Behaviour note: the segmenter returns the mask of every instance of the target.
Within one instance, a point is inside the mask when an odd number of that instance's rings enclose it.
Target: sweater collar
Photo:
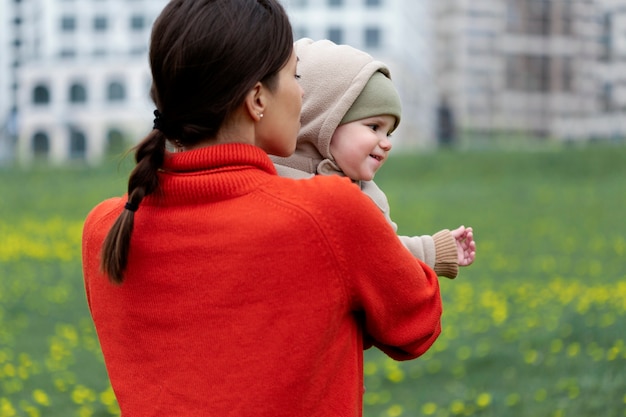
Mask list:
[[[227,169],[234,167],[241,168],[242,165],[245,166],[255,167],[269,173],[276,174],[276,170],[266,153],[256,146],[240,143],[231,143],[208,146],[189,151],[172,153],[167,151],[162,170],[166,173],[196,173],[204,171]]]
[[[215,145],[178,153],[166,153],[165,161],[162,168],[159,172],[159,190],[146,198],[149,200],[156,199],[155,203],[159,205],[166,204],[181,204],[223,199],[246,194],[253,191],[276,175],[276,170],[268,156],[264,151],[253,145],[237,143]]]

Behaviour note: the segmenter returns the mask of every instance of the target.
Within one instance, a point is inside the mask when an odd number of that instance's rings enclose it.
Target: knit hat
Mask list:
[[[370,117],[384,115],[390,115],[396,117],[396,122],[392,127],[391,131],[395,130],[400,121],[401,115],[401,102],[397,91],[391,80],[379,71],[373,74],[353,104],[341,120],[340,125]]]

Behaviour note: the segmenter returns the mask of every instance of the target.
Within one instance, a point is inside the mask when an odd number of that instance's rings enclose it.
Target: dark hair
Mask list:
[[[106,237],[102,250],[101,267],[113,283],[122,283],[134,221],[134,212],[143,198],[159,189],[157,172],[164,162],[167,141],[184,146],[191,146],[216,136],[225,119],[243,103],[248,93],[259,80],[272,91],[276,86],[278,73],[288,61],[293,49],[292,29],[285,11],[278,0],[171,0],[154,23],[151,36],[150,57],[152,80],[151,96],[159,112],[158,129],[154,129],[135,149],[136,166],[130,175],[128,187],[128,209],[123,210]]]

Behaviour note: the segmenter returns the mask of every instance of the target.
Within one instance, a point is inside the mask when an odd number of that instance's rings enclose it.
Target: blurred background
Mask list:
[[[406,150],[445,147],[470,148],[545,142],[586,143],[592,141],[624,142],[626,102],[626,0],[283,0],[293,23],[295,37],[326,38],[365,50],[391,67],[393,78],[401,94],[404,108],[403,122],[394,137],[396,149]],[[163,0],[0,0],[0,164],[26,163],[45,160],[57,165],[73,161],[98,164],[107,153],[117,153],[143,137],[151,126],[153,106],[149,98],[150,77],[147,55],[151,24],[167,1]]]
[[[474,227],[478,248],[476,262],[454,280],[440,279],[444,308],[442,336],[418,361],[394,362],[374,348],[364,352],[364,417],[626,417],[626,192],[626,0],[283,0],[292,21],[295,37],[326,38],[363,49],[389,65],[404,105],[402,123],[393,136],[394,152],[375,178],[388,197],[400,235],[431,234],[463,224]],[[86,303],[82,278],[81,241],[84,217],[101,200],[124,193],[134,161],[125,152],[151,130],[154,107],[149,98],[150,76],[147,54],[152,23],[167,0],[0,0],[0,417],[108,417],[120,415]]]

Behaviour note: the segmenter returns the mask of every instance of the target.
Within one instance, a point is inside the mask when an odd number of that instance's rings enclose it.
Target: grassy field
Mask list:
[[[441,279],[444,302],[443,333],[430,351],[417,361],[395,363],[373,349],[365,353],[366,391],[364,399],[366,417],[428,416],[559,417],[626,417],[626,147],[597,146],[545,151],[518,151],[444,152],[394,157],[376,178],[388,193],[393,216],[402,234],[428,234],[462,224],[474,226],[478,249],[476,264],[463,270],[456,280]],[[114,161],[98,169],[79,167],[59,169],[0,169],[0,417],[80,417],[117,415],[117,407],[109,385],[84,298],[80,262],[80,237],[83,219],[89,209],[103,198],[124,193],[130,158],[119,164]]]

